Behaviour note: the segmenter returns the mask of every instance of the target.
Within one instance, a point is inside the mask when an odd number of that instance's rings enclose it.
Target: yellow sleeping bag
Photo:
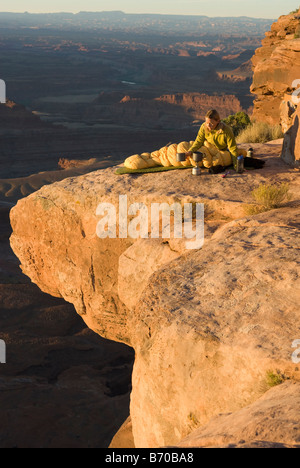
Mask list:
[[[142,169],[159,166],[169,167],[172,166],[176,167],[185,166],[196,166],[196,164],[191,157],[187,157],[185,161],[180,162],[176,161],[176,153],[187,153],[193,144],[194,142],[183,141],[178,144],[175,143],[167,146],[165,146],[158,150],[151,153],[136,154],[129,157],[125,160],[124,165],[126,168],[133,169]],[[204,145],[198,150],[203,153],[203,161],[198,165],[201,167],[210,168],[219,165],[226,167],[232,165],[232,159],[229,151],[221,151],[213,145],[205,141]],[[247,152],[243,149],[239,149],[239,154],[246,157]]]

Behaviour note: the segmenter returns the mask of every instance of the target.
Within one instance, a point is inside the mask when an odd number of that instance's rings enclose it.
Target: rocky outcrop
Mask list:
[[[263,121],[273,125],[283,123],[283,128],[286,132],[285,123],[289,110],[285,106],[281,107],[286,99],[285,94],[289,96],[288,101],[292,98],[291,94],[298,85],[293,82],[300,79],[300,42],[299,38],[300,14],[300,9],[298,13],[293,13],[280,17],[277,22],[273,23],[270,31],[266,32],[266,36],[262,42],[262,47],[256,50],[254,57],[252,59],[254,74],[251,90],[256,96],[254,104],[253,118],[258,121]]]
[[[292,247],[297,231],[290,227],[283,213],[271,219],[274,213],[268,217],[234,221],[217,232],[205,248],[184,259],[180,258],[155,274],[138,304],[135,313],[136,339],[135,343],[136,357],[133,375],[133,385],[131,410],[134,438],[137,445],[159,446],[173,443],[192,431],[195,427],[204,425],[216,414],[237,411],[258,399],[268,388],[267,373],[292,378],[299,374],[291,361],[291,348],[290,337],[295,331],[286,329],[286,319],[291,320],[299,331],[297,320],[297,303],[299,296],[299,266],[296,259],[297,251]],[[285,241],[287,256],[276,248],[278,236]],[[283,292],[282,287],[289,283],[290,287]],[[139,424],[144,414],[143,427]],[[299,210],[293,214],[299,219]]]
[[[298,416],[300,404],[300,384],[297,382],[286,382],[281,385],[275,387],[271,389],[262,397],[254,403],[235,413],[223,414],[214,418],[206,425],[202,428],[194,431],[187,438],[180,442],[179,447],[186,447],[221,448],[300,448],[299,439],[297,435],[298,431]]]
[[[287,163],[296,167],[299,163],[299,149],[296,148],[296,143],[299,117],[296,111],[299,106],[300,64],[300,10],[296,13],[292,13],[288,15],[282,16],[271,26],[271,31],[267,32],[261,48],[257,49],[252,60],[254,73],[251,91],[257,96],[254,102],[253,119],[275,125],[280,124],[285,135],[282,153],[282,159]]]
[[[191,175],[190,170],[154,174],[116,176],[114,167],[45,186],[19,202],[11,212],[12,233],[11,246],[20,260],[23,272],[44,291],[72,303],[89,327],[102,336],[128,344],[135,349],[135,362],[132,378],[131,415],[135,447],[158,447],[177,444],[197,428],[201,428],[220,413],[234,413],[259,400],[274,382],[299,380],[299,369],[292,360],[292,341],[300,337],[299,318],[299,205],[296,201],[288,207],[251,217],[244,217],[244,204],[251,201],[251,190],[260,183],[278,179],[289,180],[294,200],[299,200],[300,190],[297,175],[274,155],[273,147],[267,145],[258,147],[268,162],[263,170],[222,178],[218,175],[203,174],[200,178]],[[120,214],[120,195],[127,195],[127,208],[134,203],[142,203],[149,211],[151,203],[205,203],[205,243],[201,249],[188,250],[186,240],[166,237],[137,239],[118,235],[113,238],[99,238],[96,232],[100,217],[99,203],[111,203]],[[124,232],[124,219],[116,216],[116,233]],[[132,212],[128,216],[128,224],[135,220]],[[292,437],[300,437],[296,427]]]
[[[176,447],[213,448],[300,448],[298,432],[298,416],[300,404],[300,382],[288,381],[269,389],[263,396],[253,403],[235,412],[219,414],[211,419],[207,424],[191,432],[188,436],[178,443]],[[114,437],[109,448],[129,448],[134,447],[132,431],[132,422],[129,416]]]

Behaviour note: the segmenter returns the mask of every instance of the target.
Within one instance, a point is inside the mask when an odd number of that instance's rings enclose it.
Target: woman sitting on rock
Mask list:
[[[206,115],[205,123],[201,126],[195,141],[187,141],[167,145],[151,153],[145,153],[133,155],[129,157],[125,160],[124,165],[127,169],[140,170],[161,166],[168,167],[195,166],[196,162],[193,161],[192,154],[198,151],[202,153],[201,167],[207,168],[212,173],[217,173],[222,172],[227,167],[233,165],[237,170],[237,159],[240,155],[244,157],[244,165],[248,167],[257,168],[263,167],[264,161],[253,158],[247,157],[247,151],[237,147],[236,141],[231,127],[220,121],[219,113],[215,110],[211,110]],[[183,154],[185,158],[178,160],[177,156]]]
[[[186,154],[187,157],[198,151],[204,144],[205,140],[211,145],[222,151],[228,150],[231,156],[234,167],[236,170],[237,159],[239,152],[233,132],[230,126],[221,121],[219,114],[216,110],[210,110],[206,115],[205,122],[201,126],[196,139],[192,146]]]

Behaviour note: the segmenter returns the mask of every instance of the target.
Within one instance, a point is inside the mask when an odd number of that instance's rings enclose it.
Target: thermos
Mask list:
[[[247,157],[253,157],[253,148],[252,147],[248,149],[247,153]]]

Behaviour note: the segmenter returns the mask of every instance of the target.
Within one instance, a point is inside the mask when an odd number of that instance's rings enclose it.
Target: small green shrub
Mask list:
[[[252,215],[278,208],[291,199],[291,195],[289,192],[289,184],[283,183],[279,185],[265,184],[261,184],[255,189],[251,193],[257,205],[248,205],[246,208],[246,214]]]
[[[273,387],[279,385],[284,382],[285,378],[278,370],[276,373],[272,371],[268,371],[266,375],[266,383],[268,387]]]
[[[253,122],[248,126],[244,129],[239,132],[237,136],[237,143],[263,143],[281,138],[283,138],[283,133],[280,125],[272,126],[266,123],[262,122]]]
[[[246,128],[251,124],[250,117],[244,112],[239,112],[233,115],[229,115],[227,118],[223,119],[223,122],[231,127],[235,136],[237,136],[240,132]]]

